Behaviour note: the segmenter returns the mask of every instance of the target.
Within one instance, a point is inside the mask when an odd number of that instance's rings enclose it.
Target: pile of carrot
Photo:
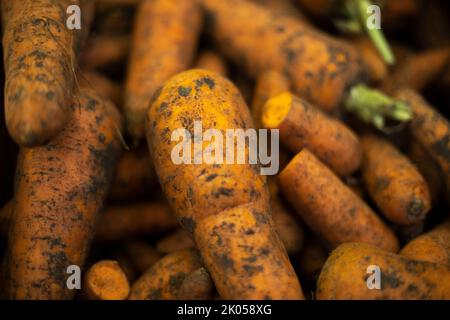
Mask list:
[[[441,299],[450,300],[450,53],[448,3],[419,0],[385,1],[381,8],[383,33],[396,60],[389,63],[367,33],[347,33],[338,23],[345,1],[275,0],[1,0],[2,51],[0,146],[2,157],[0,192],[0,299],[166,300]],[[229,129],[249,134],[256,131],[257,144],[250,138],[228,142]],[[269,167],[260,154],[266,146],[278,170],[267,176],[262,173]],[[70,28],[68,20],[79,18],[80,28]],[[174,160],[187,152],[192,162]],[[267,142],[261,142],[261,133],[270,132]],[[204,136],[198,136],[197,125],[201,122]],[[66,9],[78,7],[81,17]],[[244,163],[237,163],[239,152],[245,156]],[[259,154],[251,163],[255,145]],[[214,132],[207,141],[205,131]],[[190,137],[193,144],[180,143]],[[228,163],[230,150],[235,153]]]

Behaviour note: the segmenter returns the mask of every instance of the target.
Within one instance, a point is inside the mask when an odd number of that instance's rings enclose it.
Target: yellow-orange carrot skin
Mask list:
[[[144,236],[172,229],[178,224],[174,216],[169,207],[166,203],[158,202],[146,202],[129,205],[108,207],[102,215],[98,224],[96,231],[96,240],[102,242],[110,242],[140,236]]]
[[[380,249],[366,244],[358,243],[346,243],[337,248],[328,259],[323,268],[317,283],[316,299],[322,300],[361,299],[365,300],[370,299],[384,300],[405,299],[411,300],[422,299],[450,299],[450,267],[423,261],[412,260]],[[367,279],[369,275],[367,271],[370,265],[379,266],[381,274],[381,290],[368,288]]]
[[[84,279],[84,288],[88,298],[92,300],[125,300],[128,296],[130,292],[130,286],[127,277],[124,272],[116,261],[108,260],[103,260],[96,263],[89,268]]]
[[[265,70],[274,69],[286,75],[291,82],[293,92],[316,105],[326,111],[334,112],[346,93],[348,88],[365,77],[361,59],[357,51],[349,45],[302,24],[295,19],[287,16],[277,16],[269,10],[251,2],[239,0],[201,0],[206,14],[205,22],[207,29],[224,53],[255,77]]]
[[[253,93],[252,104],[251,110],[254,123],[257,128],[262,127],[262,111],[263,107],[267,100],[275,96],[284,92],[289,91],[290,85],[288,79],[280,72],[273,70],[268,70],[263,72],[257,77],[256,81],[256,85]]]
[[[195,249],[186,249],[169,254],[164,257],[155,264],[138,279],[134,283],[131,288],[130,300],[166,300],[177,299],[179,290],[182,285],[185,278],[190,274],[202,266],[200,257]]]
[[[70,117],[75,79],[75,72],[77,39],[86,28],[81,31],[70,31],[66,26],[66,9],[71,4],[80,4],[79,1],[67,1],[43,0],[27,1],[5,0],[2,4],[3,38],[5,76],[5,117],[8,130],[12,138],[21,146],[34,146],[43,144],[55,136],[67,123]]]
[[[374,135],[365,135],[362,139],[362,144],[364,152],[364,158],[362,172],[363,179],[370,195],[387,219],[397,224],[404,225],[414,224],[424,220],[431,207],[431,200],[427,183],[418,170],[410,161],[407,157],[400,152],[397,148],[388,141]]]
[[[196,1],[162,0],[143,0],[137,10],[132,42],[132,48],[130,57],[126,82],[124,108],[128,133],[136,139],[143,137],[146,113],[150,100],[157,89],[161,87],[166,80],[173,75],[188,68],[193,61],[198,37],[201,25],[201,13]]]
[[[420,260],[449,265],[450,267],[450,220],[447,221],[439,225],[430,231],[417,237],[404,246],[400,252],[400,255],[416,260]]]
[[[359,168],[361,162],[362,152],[359,140],[355,133],[340,121],[330,117],[307,102],[295,96],[288,92],[284,92],[269,99],[263,108],[263,114],[262,121],[265,128],[280,130],[280,141],[291,152],[298,153],[302,148],[306,147],[340,176],[345,176],[349,175]]]
[[[287,199],[302,217],[304,222],[332,248],[334,248],[343,243],[356,241],[371,244],[392,252],[398,252],[399,244],[393,233],[368,206],[356,195],[328,168],[323,164],[307,149],[303,149],[300,153],[295,156],[284,170],[279,175],[280,188]]]
[[[75,292],[68,289],[66,283],[68,266],[75,265],[82,267],[92,238],[97,220],[107,194],[115,166],[122,146],[120,137],[121,123],[120,115],[112,104],[103,100],[92,90],[82,88],[79,95],[80,104],[73,104],[73,118],[58,136],[46,145],[34,148],[21,148],[16,175],[16,187],[13,206],[13,216],[9,232],[6,266],[6,288],[10,299],[71,299]]]
[[[402,89],[395,94],[397,98],[409,104],[413,113],[413,118],[410,124],[410,131],[414,139],[419,142],[426,149],[439,165],[443,173],[447,190],[446,199],[450,199],[450,124],[448,120],[429,104],[418,94],[412,90]]]
[[[221,296],[230,299],[260,299],[265,297],[275,299],[296,299],[302,297],[301,289],[285,251],[274,230],[270,214],[268,194],[265,182],[265,177],[260,175],[259,166],[246,164],[175,164],[171,158],[172,150],[180,142],[171,140],[171,135],[174,130],[184,128],[192,132],[195,120],[201,121],[204,130],[211,128],[218,130],[224,135],[226,129],[247,129],[253,126],[249,111],[239,92],[231,82],[217,74],[202,70],[192,70],[178,74],[170,79],[155,98],[149,111],[147,127],[147,138],[155,168],[165,194],[182,225],[188,230],[194,233],[195,242]],[[266,280],[274,273],[284,276],[278,279],[275,284]],[[251,245],[254,254],[250,254],[240,246]],[[235,150],[238,142],[234,139],[232,146]],[[248,157],[248,143],[243,150]],[[228,227],[233,222],[237,228]],[[224,232],[219,238],[214,234]],[[203,148],[210,143],[204,142]],[[243,259],[250,259],[247,263]]]
[[[199,55],[195,64],[195,68],[199,69],[203,69],[213,71],[222,75],[226,76],[228,71],[226,62],[220,54],[214,51],[210,50],[203,50]]]

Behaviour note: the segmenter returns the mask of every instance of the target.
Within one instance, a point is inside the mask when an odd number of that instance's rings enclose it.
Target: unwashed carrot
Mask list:
[[[202,266],[200,257],[195,249],[186,249],[169,254],[164,257],[155,264],[148,270],[132,285],[129,300],[164,300],[177,299],[181,287],[187,276],[198,269]]]
[[[79,45],[77,38],[82,37],[87,28],[83,28],[79,31],[71,31],[66,26],[66,9],[71,4],[80,4],[79,1],[64,0],[60,1],[46,0],[25,1],[5,0],[2,5],[3,39],[5,75],[5,112],[7,128],[13,139],[21,146],[32,146],[41,145],[57,135],[67,123],[70,117],[73,94],[76,78],[75,72],[76,60],[76,50]]]
[[[362,170],[362,177],[369,194],[387,219],[397,224],[404,225],[414,224],[424,220],[431,207],[431,201],[427,183],[418,170],[395,146],[386,140],[374,135],[364,135],[362,139],[362,144],[364,152],[364,158]]]
[[[66,280],[69,275],[66,270],[71,264],[82,267],[94,233],[95,225],[107,194],[117,160],[122,146],[120,136],[121,120],[116,108],[90,89],[82,88],[77,99],[80,103],[72,105],[72,119],[59,135],[43,146],[34,148],[21,148],[16,175],[16,188],[13,204],[13,215],[9,233],[6,264],[6,287],[9,298],[20,299],[71,299],[75,292],[67,287]]]
[[[201,0],[206,16],[206,28],[220,47],[223,53],[242,67],[252,76],[256,77],[262,72],[268,69],[273,69],[283,73],[291,81],[293,92],[326,111],[335,111],[342,100],[348,88],[360,80],[364,75],[361,58],[356,50],[348,44],[332,38],[301,23],[296,19],[286,16],[277,16],[268,9],[248,1],[238,0]]]
[[[399,245],[393,233],[362,200],[356,195],[328,168],[323,164],[307,149],[300,151],[280,174],[279,179],[280,188],[287,199],[302,217],[304,222],[332,248],[335,248],[342,243],[356,241],[371,244],[392,252],[398,251]]]
[[[124,272],[116,261],[108,260],[102,260],[91,266],[84,277],[84,289],[88,298],[94,300],[126,300],[130,292],[130,286],[127,278]]]
[[[442,170],[446,185],[446,199],[450,199],[450,124],[448,120],[429,104],[417,93],[412,90],[406,89],[400,89],[396,94],[398,98],[404,101],[410,105],[414,115],[410,125],[410,131],[414,139],[420,143],[426,149]]]
[[[449,265],[450,267],[450,220],[447,220],[430,231],[417,237],[411,241],[400,251],[400,255],[416,260],[420,260]]]
[[[173,150],[179,142],[171,140],[172,131],[182,128],[192,132],[195,120],[201,121],[203,129],[213,128],[219,131],[225,136],[225,129],[251,129],[252,121],[248,109],[240,93],[230,81],[215,73],[196,69],[173,76],[156,96],[149,110],[147,126],[147,139],[155,168],[164,192],[181,224],[193,234],[206,268],[210,274],[220,295],[226,299],[299,299],[303,297],[301,289],[285,250],[274,229],[270,214],[268,194],[264,178],[260,173],[257,166],[248,163],[240,164],[215,163],[204,162],[194,165],[182,163],[176,164],[172,159]],[[235,138],[232,147],[222,149],[221,155],[226,157],[226,151],[237,150],[237,142]],[[244,152],[248,155],[249,147],[247,138]],[[201,148],[208,144],[205,140]]]
[[[262,123],[265,128],[274,129],[279,129],[280,139],[281,143],[291,152],[298,153],[302,148],[306,147],[316,155],[339,175],[344,176],[349,175],[359,168],[361,161],[362,152],[358,137],[352,130],[338,120],[330,117],[305,101],[295,96],[288,92],[284,92],[269,99],[263,108]]]
[[[128,133],[136,140],[144,136],[144,127],[146,112],[153,94],[171,76],[190,67],[193,59],[201,24],[201,13],[196,1],[160,0],[143,0],[137,10],[132,42],[132,49],[128,69],[128,73],[126,81],[124,109],[125,113]]]
[[[359,300],[374,299],[385,299],[389,300],[398,299],[450,299],[450,267],[423,261],[412,260],[380,249],[366,244],[358,243],[348,243],[340,246],[333,252],[323,267],[317,283],[316,298],[320,300],[329,299],[355,299]],[[380,272],[380,289],[369,289],[368,282],[375,286],[375,279],[372,283],[368,276],[375,275],[374,269],[368,269],[370,265],[378,267]]]

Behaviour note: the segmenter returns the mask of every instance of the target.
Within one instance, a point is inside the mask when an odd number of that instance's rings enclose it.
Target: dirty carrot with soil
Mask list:
[[[167,255],[161,259],[149,269],[139,278],[135,282],[131,288],[130,300],[163,300],[178,299],[178,293],[186,277],[198,269],[202,267],[201,259],[196,250],[194,248],[177,251]]]
[[[307,149],[303,150],[297,154],[280,174],[279,179],[280,188],[284,195],[290,203],[298,212],[309,227],[324,240],[330,248],[334,248],[343,243],[355,241],[371,244],[392,252],[398,251],[399,245],[393,233],[369,207],[363,200],[356,195],[327,167],[323,164]]]
[[[7,128],[12,138],[21,146],[34,146],[43,144],[55,136],[68,123],[71,112],[71,106],[76,80],[75,70],[76,62],[76,50],[80,44],[77,39],[82,37],[87,28],[77,31],[71,31],[66,26],[66,8],[71,4],[80,4],[79,1],[69,1],[41,0],[27,1],[4,0],[2,6],[4,65],[6,81],[5,86],[5,112]]]
[[[431,207],[431,200],[427,183],[418,170],[405,155],[404,155],[392,144],[388,141],[380,137],[373,135],[364,135],[361,140],[364,152],[364,158],[362,170],[362,177],[369,194],[387,219],[397,224],[404,225],[414,224],[424,220]]]
[[[65,128],[46,145],[34,148],[21,148],[19,157],[16,175],[16,184],[13,205],[13,214],[9,234],[6,262],[6,287],[9,299],[72,299],[75,292],[67,288],[66,281],[68,275],[66,271],[69,265],[83,266],[94,233],[95,225],[107,194],[117,160],[122,147],[120,134],[121,126],[121,118],[115,107],[91,90],[82,88],[78,95],[77,103],[72,104],[72,118]]]
[[[334,300],[349,299],[365,300],[370,299],[384,299],[388,300],[399,299],[450,299],[450,267],[423,261],[412,260],[380,249],[366,244],[358,243],[347,243],[338,247],[330,256],[321,271],[317,284],[316,298],[320,300],[330,299]],[[380,270],[381,289],[368,289],[369,274],[367,270],[370,265],[378,266]]]
[[[410,130],[412,137],[422,145],[439,165],[442,171],[446,185],[447,193],[446,199],[450,199],[450,124],[448,120],[429,104],[419,94],[412,90],[406,89],[401,89],[396,94],[397,98],[402,100],[410,105],[414,115],[410,125]]]
[[[410,241],[407,245],[403,247],[399,254],[414,260],[420,260],[449,265],[450,267],[450,220],[447,220],[430,231],[425,233]]]
[[[103,260],[96,263],[89,268],[84,278],[84,285],[83,287],[88,299],[95,300],[126,300],[130,292],[130,286],[127,278],[124,272],[120,266],[116,261],[108,260]]]
[[[262,116],[262,122],[264,127],[270,129],[280,129],[280,141],[291,152],[298,153],[302,148],[306,147],[331,168],[340,176],[348,176],[360,167],[362,151],[359,140],[355,133],[343,123],[336,119],[330,117],[304,100],[296,97],[287,91],[269,99],[263,107]]]
[[[151,98],[155,91],[171,76],[190,67],[194,56],[201,25],[201,13],[196,1],[160,0],[142,0],[137,10],[133,34],[132,45],[125,90],[125,101],[124,108],[128,133],[136,140],[144,136],[144,128],[146,113]]]
[[[240,129],[247,130],[253,126],[249,110],[239,92],[231,82],[216,73],[195,69],[178,74],[171,78],[154,98],[147,119],[147,140],[158,177],[167,198],[183,227],[192,232],[206,268],[210,274],[220,295],[226,299],[299,299],[303,297],[300,285],[281,242],[275,232],[270,214],[268,193],[264,176],[260,175],[259,165],[247,163],[241,164],[221,163],[209,164],[205,162],[193,165],[183,163],[175,164],[171,157],[178,142],[171,140],[172,132],[181,128],[185,137],[195,129],[196,121],[200,121],[204,129],[213,128],[225,136],[225,129]],[[248,156],[250,146],[246,138],[245,148],[237,148],[238,142],[233,137],[230,144],[215,155],[224,157],[226,153],[239,151]],[[206,142],[199,146],[207,155]]]

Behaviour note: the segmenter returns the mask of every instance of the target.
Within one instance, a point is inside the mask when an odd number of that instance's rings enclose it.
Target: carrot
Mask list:
[[[407,245],[403,247],[399,254],[408,258],[412,259],[432,262],[440,264],[445,264],[450,266],[450,220],[447,220],[430,231],[421,235],[410,241]]]
[[[293,92],[326,111],[335,111],[342,100],[348,88],[364,77],[361,60],[356,50],[343,42],[334,39],[299,22],[295,19],[285,16],[277,16],[266,8],[253,3],[240,0],[223,1],[219,0],[201,0],[206,16],[206,27],[220,47],[223,53],[242,67],[246,69],[249,74],[256,78],[264,70],[273,69],[283,73],[291,81]]]
[[[158,184],[156,175],[147,148],[143,147],[137,149],[129,150],[123,153],[118,164],[116,174],[113,180],[109,197],[111,200],[116,201],[132,200],[146,195],[150,195],[151,191],[155,189],[156,185]]]
[[[164,257],[155,264],[140,277],[136,281],[131,288],[130,300],[166,300],[177,299],[180,288],[188,275],[202,267],[201,261],[197,251],[194,249],[186,249],[169,254]]]
[[[126,119],[128,133],[136,140],[140,139],[144,134],[145,114],[152,96],[157,90],[169,77],[189,67],[193,59],[201,24],[201,13],[196,1],[160,0],[143,0],[138,8],[134,29],[131,53],[126,81],[124,110]]]
[[[6,289],[10,298],[21,299],[68,299],[73,297],[74,292],[66,287],[67,267],[74,264],[82,267],[91,241],[98,214],[106,197],[118,156],[122,145],[119,133],[121,126],[120,115],[112,104],[104,100],[90,89],[82,88],[78,95],[79,104],[72,104],[72,118],[65,128],[46,145],[34,148],[21,148],[16,175],[16,183],[13,207],[13,214],[9,233],[6,263]]]
[[[413,119],[410,124],[410,131],[414,139],[420,143],[429,153],[438,164],[443,173],[447,191],[446,199],[450,199],[450,125],[449,121],[430,105],[418,94],[412,90],[402,89],[395,93],[397,97],[410,105],[414,115]]]
[[[147,126],[147,140],[154,165],[165,195],[183,227],[193,233],[195,241],[205,265],[222,297],[226,299],[297,299],[302,298],[301,289],[285,250],[274,230],[270,214],[268,194],[264,177],[260,175],[257,166],[249,164],[204,163],[194,165],[174,163],[171,158],[172,153],[178,142],[171,141],[171,132],[182,127],[191,132],[195,121],[201,121],[203,128],[213,128],[219,131],[225,136],[225,130],[233,128],[246,130],[252,126],[251,116],[246,105],[239,92],[230,81],[215,73],[202,70],[190,70],[172,77],[155,97],[149,110]],[[229,149],[237,150],[237,142],[232,140],[233,144]],[[247,155],[250,148],[247,141],[244,150]]]
[[[388,68],[386,64],[383,60],[379,53],[377,52],[376,48],[369,38],[365,37],[359,37],[352,39],[350,39],[350,43],[359,50],[363,62],[367,68],[371,83],[379,83],[387,77],[388,73]]]
[[[177,221],[172,214],[169,207],[165,203],[159,202],[145,202],[126,206],[108,207],[102,215],[101,219],[98,224],[96,231],[96,240],[100,242],[110,242],[129,238],[139,236],[149,235],[163,231],[169,230],[177,225]]]
[[[386,250],[396,252],[399,245],[397,240],[392,232],[363,201],[356,195],[328,168],[323,164],[307,149],[303,150],[295,156],[284,170],[279,175],[280,188],[287,199],[302,217],[304,222],[332,248],[346,242],[357,241],[375,245]]]
[[[441,196],[444,183],[441,170],[436,162],[419,142],[412,140],[409,145],[408,151],[407,155],[418,169],[427,182],[428,187],[433,204],[437,204]]]
[[[414,224],[424,220],[431,207],[431,201],[427,183],[418,170],[396,147],[387,141],[374,135],[365,135],[362,139],[362,144],[364,152],[364,158],[362,170],[362,177],[369,194],[387,219],[397,224],[404,225]]]
[[[134,240],[136,241],[131,241],[124,244],[124,250],[130,259],[136,270],[140,275],[154,265],[161,257],[157,250],[145,242]]]
[[[2,208],[0,211],[0,237],[5,237],[7,236],[13,212],[13,200],[9,200]]]
[[[396,67],[391,75],[386,79],[382,85],[383,90],[389,93],[392,93],[399,89],[406,87],[420,92],[441,75],[446,66],[449,65],[450,57],[450,48],[438,48],[436,49],[430,49],[423,52],[411,55],[406,58]]]
[[[265,103],[271,98],[286,91],[289,91],[290,86],[289,82],[285,76],[281,73],[277,71],[273,70],[268,70],[261,73],[257,78],[255,87],[253,95],[251,108],[253,120],[257,128],[262,127],[262,110]]]
[[[121,106],[122,100],[122,90],[120,84],[117,83],[104,76],[101,74],[94,71],[83,70],[79,79],[80,85],[91,88],[95,91],[100,94],[105,98],[110,100],[117,106]]]
[[[423,261],[417,261],[405,258],[366,244],[358,243],[348,243],[340,246],[330,256],[324,266],[318,280],[317,285],[316,297],[320,300],[329,299],[384,299],[388,300],[397,299],[450,299],[450,267]],[[367,271],[369,266],[376,266],[380,267],[381,289],[369,289],[368,284],[371,273]]]
[[[210,276],[205,268],[201,267],[188,275],[186,277],[182,283],[178,293],[178,299],[183,300],[210,300],[212,297],[213,284]]]
[[[156,249],[160,252],[165,254],[174,252],[180,250],[196,247],[195,246],[191,233],[185,230],[180,228],[166,236],[158,241],[156,245]]]
[[[91,266],[84,277],[84,288],[88,298],[92,300],[124,300],[128,297],[130,290],[130,286],[127,278],[124,272],[116,261],[108,260],[102,260]]]
[[[70,31],[66,26],[66,9],[71,4],[79,4],[79,1],[72,1],[64,0],[60,1],[48,0],[22,1],[4,0],[2,6],[4,62],[6,82],[5,87],[5,112],[7,128],[11,136],[19,145],[29,147],[43,144],[57,135],[69,120],[71,111],[71,104],[75,82],[75,50],[80,44],[77,40],[87,28],[77,31]]]
[[[120,65],[125,62],[130,48],[130,35],[113,35],[101,34],[95,36],[90,39],[86,47],[82,52],[80,58],[80,63],[84,69],[104,69],[108,67]]]
[[[210,50],[203,50],[199,55],[195,63],[195,67],[199,69],[203,69],[213,71],[225,76],[227,75],[227,65],[223,58],[217,52]]]
[[[337,120],[329,117],[313,106],[288,92],[284,92],[268,100],[263,109],[262,123],[265,128],[274,129],[279,129],[280,136],[280,140],[285,147],[292,152],[297,153],[303,148],[306,147],[316,155],[339,175],[344,176],[348,175],[357,170],[361,163],[361,148],[359,140],[353,131]]]

